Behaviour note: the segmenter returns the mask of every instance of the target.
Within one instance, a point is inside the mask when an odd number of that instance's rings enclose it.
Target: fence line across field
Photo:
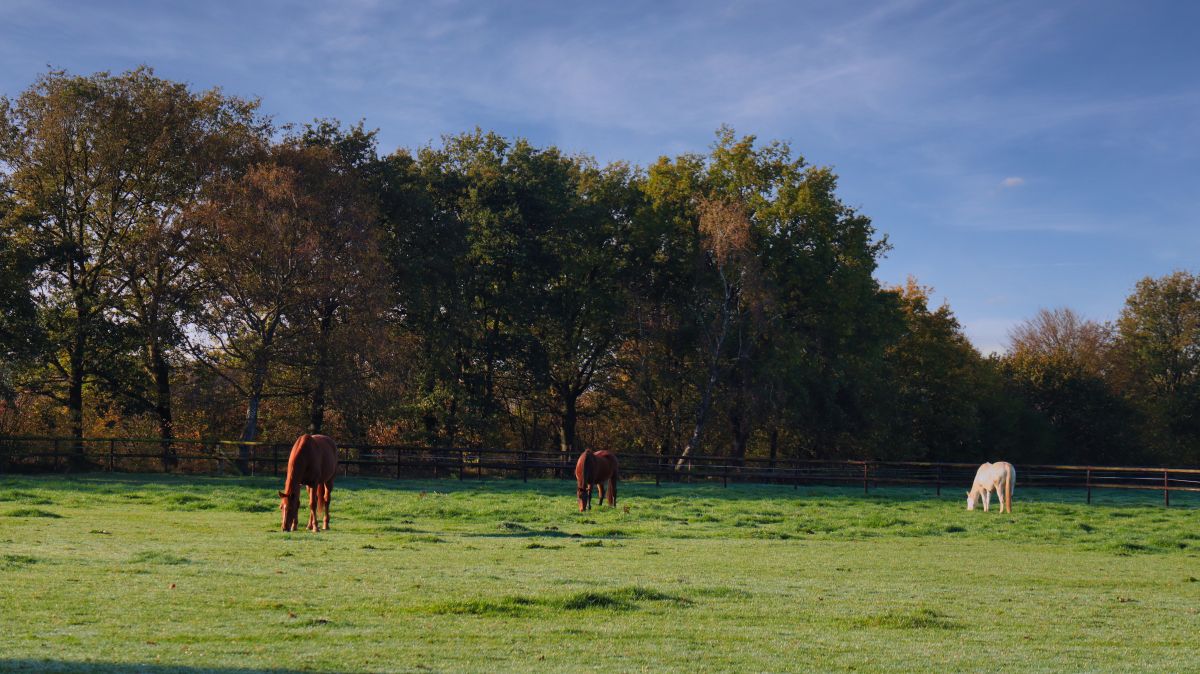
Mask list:
[[[103,437],[82,439],[47,436],[0,436],[0,472],[63,471],[82,469],[130,472],[225,473],[280,476],[285,471],[291,443],[216,440]],[[861,484],[865,494],[878,485],[931,486],[940,495],[942,486],[968,487],[978,464],[937,462],[746,458],[618,453],[623,477],[673,481],[763,482],[794,485]],[[430,447],[407,445],[349,444],[339,447],[339,469],[343,474],[382,477],[480,478],[488,474],[529,477],[571,476],[576,457],[556,451],[535,451],[492,448]],[[1090,504],[1093,489],[1128,489],[1162,491],[1164,505],[1170,505],[1170,492],[1200,492],[1200,469],[1018,464],[1018,485],[1083,489]]]

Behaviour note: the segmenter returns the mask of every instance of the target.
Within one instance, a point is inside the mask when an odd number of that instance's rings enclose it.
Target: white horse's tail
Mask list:
[[[1012,496],[1015,479],[1015,469],[1010,463],[1007,468],[1007,474],[1005,482],[1005,491],[1006,495],[1005,499],[1007,512],[1012,513]]]

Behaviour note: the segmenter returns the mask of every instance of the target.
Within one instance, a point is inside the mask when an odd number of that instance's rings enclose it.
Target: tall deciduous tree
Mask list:
[[[1081,372],[1101,377],[1108,368],[1109,352],[1112,342],[1111,330],[1107,326],[1083,318],[1069,308],[1061,307],[1052,310],[1040,309],[1034,317],[1019,324],[1010,332],[1008,352],[1011,357],[1061,360]]]
[[[960,461],[975,457],[980,452],[981,402],[987,384],[982,372],[984,365],[982,358],[966,337],[956,317],[946,304],[933,308],[929,307],[931,289],[920,285],[911,276],[905,285],[893,289],[904,320],[904,329],[899,339],[887,349],[886,356],[896,397],[893,403],[896,416],[890,434],[892,453],[909,459]]]
[[[310,214],[319,248],[309,286],[305,290],[309,328],[303,341],[310,356],[304,359],[309,395],[309,433],[322,433],[333,381],[340,371],[345,378],[354,368],[355,341],[361,341],[364,332],[380,327],[379,318],[386,310],[390,301],[379,244],[378,205],[372,202],[368,187],[379,169],[374,132],[367,132],[361,124],[345,129],[330,119],[307,126],[302,134],[292,140],[291,163],[302,178],[305,191],[314,196],[318,209]],[[358,337],[340,341],[349,328],[357,329]]]
[[[236,173],[256,147],[266,123],[255,117],[256,103],[230,98],[215,90],[196,94],[181,84],[155,78],[149,73],[141,73],[136,82],[138,103],[149,124],[137,129],[139,146],[147,153],[146,162],[138,166],[136,216],[140,224],[120,254],[120,271],[125,289],[117,310],[136,335],[138,358],[148,386],[126,381],[122,390],[143,400],[154,412],[164,446],[164,463],[172,464],[174,432],[171,382],[176,349],[182,341],[186,323],[197,309],[200,286],[196,273],[197,231],[184,215],[197,206],[214,183]]]
[[[1184,271],[1178,271],[1163,277],[1142,279],[1128,298],[1117,323],[1119,372],[1115,376],[1126,395],[1145,411],[1150,420],[1149,442],[1155,447],[1159,460],[1194,463],[1200,460],[1200,276]]]
[[[246,407],[242,440],[251,441],[257,438],[260,406],[276,369],[295,349],[305,329],[311,329],[306,319],[320,267],[321,241],[319,226],[323,195],[310,190],[291,147],[276,147],[260,162],[251,166],[242,176],[228,180],[213,191],[213,198],[190,216],[204,229],[203,249],[199,256],[199,268],[206,290],[200,322],[205,339],[195,351],[233,384],[244,398]]]
[[[122,353],[128,333],[117,326],[113,315],[129,287],[121,268],[122,258],[144,223],[143,197],[161,177],[152,163],[161,158],[156,146],[161,109],[151,101],[158,87],[149,69],[140,69],[117,76],[101,73],[88,77],[77,77],[50,71],[14,101],[0,102],[0,160],[9,167],[14,207],[5,220],[23,231],[23,236],[37,253],[39,297],[50,348],[45,355],[47,365],[56,376],[46,391],[67,403],[72,436],[83,438],[85,383]]]
[[[527,233],[517,241],[523,257],[531,262],[519,271],[522,300],[515,304],[515,334],[520,341],[530,390],[536,395],[548,394],[549,409],[558,420],[559,449],[564,452],[576,452],[580,399],[609,376],[615,365],[615,348],[629,331],[624,321],[632,276],[640,271],[640,251],[633,248],[629,231],[637,204],[627,168],[619,165],[601,169],[585,159],[563,157],[555,149],[531,152],[516,146],[514,181],[536,189],[555,184],[560,194],[544,193],[523,214]]]
[[[696,323],[691,347],[702,366],[691,371],[696,388],[694,419],[683,456],[699,451],[715,393],[719,389],[730,427],[734,455],[744,454],[755,425],[768,415],[783,423],[772,407],[800,405],[798,415],[817,444],[831,444],[835,433],[863,424],[865,392],[853,388],[879,375],[877,366],[884,346],[896,331],[894,313],[871,274],[887,243],[876,239],[870,220],[844,205],[836,195],[836,176],[826,168],[810,167],[783,142],[759,146],[753,136],[739,137],[729,128],[720,129],[710,157],[683,156],[672,162],[664,158],[651,168],[646,188],[656,208],[675,212],[677,248],[691,254],[667,259],[690,264],[690,274],[668,273],[687,284],[683,313]]]
[[[1048,431],[1043,437],[1047,445],[1039,449],[1060,461],[1098,463],[1136,455],[1136,439],[1131,430],[1135,426],[1132,412],[1107,381],[1111,370],[1112,335],[1109,327],[1083,318],[1067,307],[1052,310],[1042,309],[1032,318],[1018,325],[1010,334],[1008,351],[1002,361],[1003,371],[1011,386],[1029,408],[1039,415]]]

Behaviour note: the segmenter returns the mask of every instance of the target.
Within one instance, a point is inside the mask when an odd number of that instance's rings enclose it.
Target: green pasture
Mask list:
[[[815,487],[621,484],[619,508],[576,513],[573,484],[562,481],[406,481],[342,479],[334,486],[332,532],[280,534],[276,493],[281,480],[115,475],[0,477],[0,671],[174,672],[395,671],[763,672],[768,671],[1200,671],[1200,499],[1176,495],[1165,509],[1159,493],[1097,492],[1091,506],[1080,492],[1017,488],[1014,514],[967,512],[960,489],[936,497],[930,488],[847,489]]]

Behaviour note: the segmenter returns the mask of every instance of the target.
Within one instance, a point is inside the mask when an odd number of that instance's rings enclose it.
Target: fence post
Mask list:
[[[661,456],[655,461],[655,468],[654,472],[656,487],[661,486],[661,474],[663,462]]]
[[[527,483],[528,471],[528,451],[523,450],[519,456],[521,463],[522,481]]]
[[[942,468],[939,464],[936,468],[936,495],[940,496],[942,476]]]
[[[464,450],[460,449],[458,450],[459,456],[459,473],[458,477],[461,482],[464,479],[465,465],[465,454]]]
[[[868,494],[869,492],[868,469],[868,465],[864,460],[863,465],[863,482],[864,494]]]
[[[279,465],[279,449],[278,444],[272,444],[272,475],[277,478],[279,471],[278,472]]]
[[[727,487],[728,481],[729,465],[728,461],[724,462],[723,463],[722,477],[723,479],[723,487]]]
[[[109,442],[108,463],[108,472],[114,472],[115,456],[115,440],[110,438]]]
[[[1086,472],[1087,503],[1087,505],[1091,503],[1092,496],[1092,492],[1091,477],[1092,471],[1089,467]]]
[[[1164,470],[1163,475],[1164,506],[1168,508],[1170,504],[1169,495],[1169,474],[1167,470]]]
[[[402,452],[400,447],[397,446],[395,449],[396,453],[396,480],[400,479],[401,475]]]

